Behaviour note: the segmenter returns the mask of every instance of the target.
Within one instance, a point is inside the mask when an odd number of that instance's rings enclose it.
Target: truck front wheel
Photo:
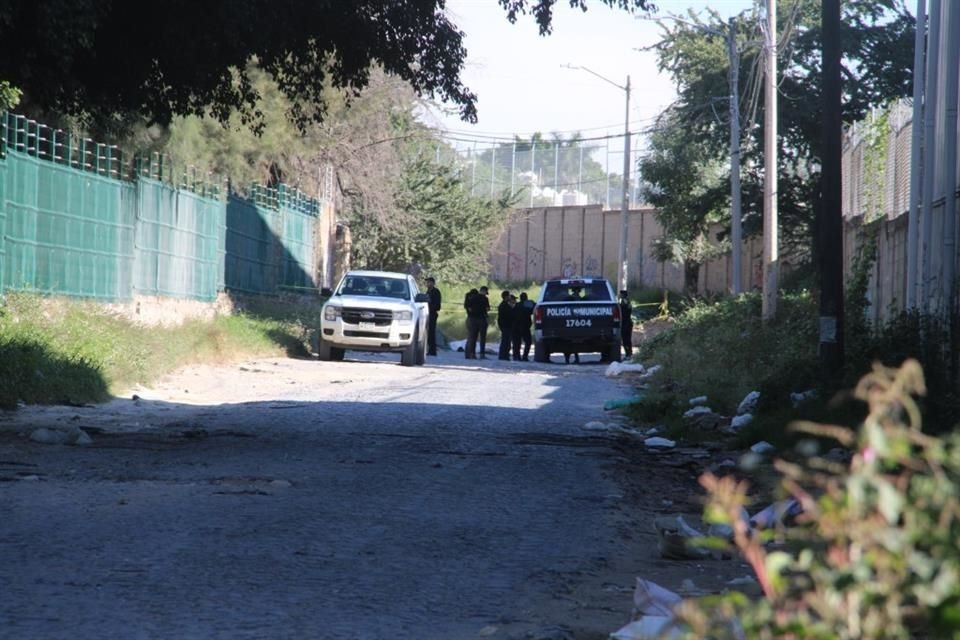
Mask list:
[[[413,366],[418,363],[417,351],[420,346],[420,334],[418,329],[414,334],[413,339],[410,344],[405,347],[401,353],[401,366]]]

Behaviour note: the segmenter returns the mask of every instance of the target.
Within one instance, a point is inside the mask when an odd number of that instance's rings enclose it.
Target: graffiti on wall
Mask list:
[[[533,269],[538,269],[543,265],[545,258],[545,254],[544,250],[537,247],[529,247],[527,251],[527,265]]]
[[[512,252],[508,252],[507,259],[507,270],[509,277],[516,278],[522,275],[523,271],[523,259],[519,254]]]
[[[584,267],[584,275],[600,275],[600,264],[598,259],[591,255],[588,255],[585,260]]]

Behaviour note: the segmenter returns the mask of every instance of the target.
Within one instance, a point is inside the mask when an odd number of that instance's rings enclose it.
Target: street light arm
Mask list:
[[[628,88],[615,82],[588,68],[578,65],[562,64],[561,67],[565,68],[582,70],[624,91],[628,91]]]

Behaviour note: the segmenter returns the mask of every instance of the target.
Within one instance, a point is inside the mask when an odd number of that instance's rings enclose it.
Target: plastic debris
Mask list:
[[[737,413],[739,415],[755,412],[760,396],[759,391],[752,391],[747,394],[738,406]]]
[[[729,524],[713,523],[708,527],[707,534],[708,536],[721,538],[728,541],[732,541],[734,537],[734,526]],[[750,516],[746,509],[741,506],[740,518],[750,529]]]
[[[66,430],[54,429],[42,427],[32,431],[29,437],[31,441],[43,444],[63,444],[81,446],[86,446],[92,444],[92,440],[88,433],[77,427],[72,427]]]
[[[710,408],[702,405],[698,405],[686,411],[682,416],[686,418],[690,418],[700,414],[708,413],[712,413]]]
[[[610,410],[622,408],[633,405],[643,403],[644,397],[640,395],[639,395],[628,398],[608,400],[604,405],[604,410]]]
[[[605,372],[606,377],[616,377],[623,373],[636,373],[641,374],[645,372],[645,367],[639,363],[625,363],[614,361],[609,364]]]
[[[459,352],[465,352],[466,340],[458,340],[456,341],[449,341],[449,348],[454,351]]]
[[[750,447],[750,451],[757,454],[766,454],[775,451],[775,447],[771,444],[765,441],[761,441],[756,443]]]
[[[644,440],[644,445],[650,448],[659,449],[668,449],[676,447],[676,442],[662,437],[657,436],[655,437],[649,437]]]
[[[802,404],[818,396],[818,391],[815,389],[811,389],[803,392],[792,392],[790,396],[793,407],[796,408]]]
[[[610,635],[610,640],[670,640],[681,637],[681,631],[676,620],[671,616],[645,616],[630,623]]]
[[[654,519],[654,527],[658,537],[658,547],[661,557],[669,559],[699,559],[711,556],[709,550],[697,547],[688,543],[692,539],[705,537],[700,531],[688,525],[682,516],[662,516]]]
[[[750,524],[757,529],[766,529],[771,528],[782,522],[787,518],[791,518],[802,513],[802,507],[799,502],[794,498],[790,498],[770,505],[750,518]]]
[[[583,429],[587,430],[596,431],[603,431],[608,429],[607,424],[599,421],[591,421],[583,425]]]
[[[662,369],[662,365],[654,365],[654,366],[647,368],[645,372],[638,377],[642,380],[648,379],[653,376],[657,373]]]
[[[731,421],[730,426],[730,432],[735,433],[745,426],[751,423],[755,417],[750,413],[746,413],[735,416]]]
[[[691,406],[703,405],[707,403],[708,398],[706,395],[703,395],[692,398],[688,401]]]
[[[649,580],[637,578],[633,596],[634,608],[634,616],[650,615],[655,616],[673,616],[673,608],[683,600],[679,595]]]

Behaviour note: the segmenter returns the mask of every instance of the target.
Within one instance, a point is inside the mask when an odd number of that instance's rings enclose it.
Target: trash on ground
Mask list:
[[[802,513],[802,507],[798,500],[794,498],[790,498],[770,505],[750,518],[750,524],[757,529],[768,529],[784,522],[787,518],[791,518]]]
[[[465,352],[466,340],[457,340],[455,341],[449,341],[449,348],[454,351],[459,352]]]
[[[715,537],[723,539],[729,542],[733,541],[734,535],[734,525],[723,523],[711,523],[707,530],[707,535],[711,537]],[[750,516],[746,509],[741,507],[740,517],[743,523],[747,525],[748,529],[750,528]]]
[[[626,625],[609,636],[611,640],[671,640],[682,637],[679,623],[671,616],[644,616],[639,619]]]
[[[662,437],[656,436],[647,438],[644,441],[644,445],[650,448],[659,449],[670,449],[676,447],[676,442]]]
[[[753,421],[754,417],[752,413],[746,413],[735,416],[731,421],[729,428],[731,432],[735,433]]]
[[[752,391],[747,394],[738,406],[737,414],[741,415],[755,412],[760,396],[759,391]]]
[[[712,413],[712,411],[708,406],[698,405],[686,411],[683,415],[684,418],[690,418],[696,416],[700,414],[708,413]]]
[[[803,392],[792,392],[790,396],[793,407],[796,408],[802,404],[812,399],[815,399],[818,395],[818,391],[815,389],[811,389]]]
[[[32,431],[29,437],[31,441],[43,444],[63,444],[81,446],[86,446],[92,444],[92,440],[88,433],[77,427],[72,427],[65,430],[42,427]]]
[[[648,379],[653,376],[657,373],[662,369],[662,365],[655,365],[646,369],[646,371],[638,377],[642,380]]]
[[[728,458],[721,461],[712,463],[708,468],[710,472],[715,474],[731,471],[737,468],[737,462]]]
[[[645,372],[645,367],[639,363],[625,363],[614,361],[609,364],[605,372],[606,377],[615,377],[625,373],[636,373],[641,374]]]
[[[692,409],[684,415],[690,426],[699,430],[708,431],[723,429],[728,425],[728,419],[710,410],[701,411],[688,415]],[[693,409],[702,408],[698,406]]]
[[[658,537],[658,547],[661,557],[669,559],[699,559],[709,557],[710,551],[691,544],[689,540],[704,537],[700,531],[688,525],[682,516],[674,515],[654,518],[654,527]]]
[[[703,395],[688,399],[688,401],[690,406],[705,405],[708,399],[707,395]]]
[[[775,447],[771,444],[765,441],[760,441],[751,446],[750,449],[753,453],[760,454],[764,454],[771,453],[775,451]]]
[[[674,607],[683,601],[678,594],[663,587],[649,580],[637,578],[633,596],[634,608],[633,617],[649,615],[656,616],[672,616]]]
[[[608,426],[606,423],[598,421],[590,421],[583,425],[583,429],[593,431],[603,431],[608,430]]]
[[[644,397],[640,395],[629,398],[616,399],[608,400],[604,405],[604,410],[612,410],[626,407],[642,403],[644,399]]]

